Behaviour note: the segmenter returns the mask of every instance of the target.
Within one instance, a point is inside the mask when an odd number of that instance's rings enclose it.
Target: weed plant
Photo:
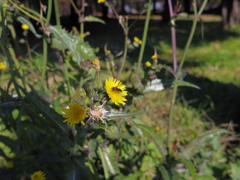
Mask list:
[[[0,107],[0,179],[30,179],[34,180],[55,179],[112,179],[116,180],[151,179],[177,180],[182,179],[205,180],[210,179],[238,179],[239,157],[240,151],[233,149],[226,151],[226,146],[227,139],[235,136],[234,129],[220,128],[213,123],[204,122],[201,113],[207,114],[203,108],[192,108],[179,92],[180,87],[186,87],[192,91],[198,91],[199,87],[185,80],[186,73],[183,69],[189,48],[207,0],[198,9],[195,0],[191,1],[194,12],[192,19],[192,26],[181,52],[177,52],[176,17],[187,15],[174,10],[170,0],[168,0],[170,16],[171,47],[163,43],[158,46],[152,47],[147,42],[152,0],[147,3],[143,12],[146,16],[142,37],[134,36],[130,38],[129,34],[134,24],[130,24],[128,17],[119,15],[115,9],[112,1],[98,0],[113,11],[122,29],[123,45],[121,51],[113,50],[107,43],[102,47],[93,47],[86,40],[91,34],[85,31],[85,23],[96,22],[105,24],[103,20],[93,16],[85,16],[85,5],[80,9],[70,0],[72,6],[78,16],[80,26],[67,30],[62,27],[57,4],[58,0],[49,0],[47,5],[40,2],[40,8],[39,12],[12,0],[2,0],[0,4],[0,20],[1,53],[0,70],[1,74]],[[162,52],[168,49],[167,59],[172,59],[164,64],[160,59]],[[202,54],[192,52],[187,62],[192,58],[196,59],[207,58]],[[36,44],[32,45],[29,40],[30,37],[42,41],[40,49]],[[56,25],[50,24],[53,6],[55,10]],[[16,34],[15,27],[16,22],[21,24],[22,34]],[[146,61],[146,48],[152,48],[152,53]],[[128,55],[135,55],[133,62],[128,59]],[[22,56],[22,45],[28,51]],[[233,58],[228,52],[221,51],[219,56],[224,53]],[[209,51],[218,46],[210,45]],[[200,74],[197,70],[192,69],[192,73]]]

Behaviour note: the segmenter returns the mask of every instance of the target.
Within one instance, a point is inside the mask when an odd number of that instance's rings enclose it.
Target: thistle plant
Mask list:
[[[118,106],[125,105],[125,101],[127,101],[126,96],[129,94],[126,90],[126,86],[121,83],[120,81],[110,77],[105,80],[105,84],[103,87],[103,82],[100,73],[101,67],[100,62],[97,57],[93,62],[93,66],[96,71],[94,76],[93,82],[89,83],[84,86],[86,96],[89,100],[89,104],[88,107],[83,107],[78,104],[69,104],[67,109],[63,109],[63,117],[68,118],[62,122],[66,122],[69,126],[75,129],[75,126],[80,123],[84,126],[88,126],[93,125],[100,122],[107,126],[107,122],[109,119],[109,117],[114,117],[114,113],[121,114],[127,116],[129,115],[120,112],[116,112],[112,113],[112,112],[107,110],[105,106],[111,101],[114,104]]]
[[[91,36],[90,32],[84,32],[84,22],[105,22],[95,17],[84,15],[85,5],[79,10],[72,0],[70,2],[79,18],[80,27],[68,31],[62,27],[59,16],[57,0],[49,0],[47,6],[41,3],[39,12],[28,8],[14,1],[0,1],[1,49],[6,60],[0,60],[1,79],[4,75],[6,81],[0,89],[0,141],[4,143],[0,147],[0,178],[25,179],[39,180],[50,179],[130,179],[174,179],[196,179],[213,178],[213,176],[198,173],[199,169],[193,158],[199,150],[220,134],[230,132],[224,129],[215,129],[204,133],[198,136],[191,142],[182,146],[173,137],[173,130],[177,92],[179,86],[198,87],[190,83],[183,81],[181,74],[185,59],[196,28],[197,22],[208,0],[205,0],[198,11],[195,0],[193,0],[194,17],[192,28],[181,60],[177,62],[175,26],[171,26],[173,61],[173,67],[162,64],[160,60],[162,56],[157,48],[153,46],[153,54],[143,64],[143,57],[147,41],[152,2],[149,0],[142,39],[134,35],[132,39],[128,36],[132,26],[127,16],[119,16],[111,1],[98,0],[98,3],[103,3],[112,9],[123,31],[124,39],[123,51],[115,55],[111,50],[111,46],[104,45],[104,57],[98,56],[87,40],[87,36]],[[43,47],[42,53],[32,53],[33,67],[30,68],[16,57],[6,31],[11,24],[9,20],[16,9],[19,13],[17,21],[24,25],[23,29],[32,33],[41,40]],[[166,110],[165,115],[168,122],[167,128],[158,126],[154,129],[140,121],[139,115],[145,118],[146,113],[151,113],[152,106],[146,111],[140,111],[136,108],[137,100],[153,90],[163,92],[167,87],[171,89],[170,111]],[[128,70],[124,68],[128,59],[128,53],[139,48],[139,55]],[[163,82],[160,73],[164,70],[172,75],[168,85]],[[169,1],[171,25],[175,25],[175,19],[178,11],[173,11],[171,1]],[[52,5],[54,5],[56,18],[56,25],[51,24]],[[50,56],[49,51],[51,46],[53,51],[54,57]],[[29,18],[37,23],[35,28]],[[184,173],[180,172],[179,166],[183,167]],[[166,128],[168,133],[162,134]],[[145,106],[146,102],[140,102]],[[82,0],[82,5],[86,1]]]

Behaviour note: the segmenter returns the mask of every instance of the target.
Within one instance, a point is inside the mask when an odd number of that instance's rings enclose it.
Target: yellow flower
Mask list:
[[[111,54],[111,50],[107,50],[107,54]]]
[[[154,60],[155,60],[161,57],[159,56],[161,55],[155,54],[150,58]]]
[[[146,67],[151,67],[152,65],[150,61],[147,61],[145,64]]]
[[[71,52],[70,51],[66,51],[66,53],[69,57],[71,54]]]
[[[29,30],[29,26],[26,24],[22,24],[21,26],[23,30]]]
[[[84,36],[80,33],[79,32],[78,37],[82,39],[83,37]]]
[[[74,25],[72,28],[73,31],[76,31],[77,29]]]
[[[44,172],[40,171],[36,171],[35,173],[31,175],[31,180],[45,180],[46,178]]]
[[[98,3],[103,3],[107,0],[98,0]]]
[[[69,126],[75,129],[75,125],[79,123],[82,123],[80,124],[85,125],[84,120],[87,116],[88,118],[87,112],[87,108],[84,108],[78,104],[73,104],[71,105],[70,103],[69,108],[70,109],[62,109],[63,113],[64,112],[63,116],[66,118],[68,118],[63,121],[63,122],[67,122],[68,126]]]
[[[6,69],[6,64],[5,66],[4,62],[0,62],[0,70],[2,70]]]
[[[141,41],[138,37],[134,37],[134,41],[139,44],[142,44],[142,39]]]
[[[155,130],[158,131],[161,129],[157,126],[156,128],[155,126]]]
[[[125,102],[123,101],[127,101],[125,97],[126,95],[127,97],[127,91],[125,91],[126,87],[126,86],[121,84],[123,83],[113,78],[108,78],[110,79],[106,79],[105,84],[105,88],[107,93],[109,97],[112,101],[114,104],[118,105],[120,104],[125,105]]]
[[[169,48],[168,53],[172,54],[174,52],[172,51],[174,50],[170,49]]]
[[[94,68],[98,71],[100,71],[101,68],[99,59],[97,57],[95,60],[94,58],[93,64]]]
[[[8,161],[6,166],[8,167],[6,168],[13,168],[14,166],[14,165],[13,161]]]

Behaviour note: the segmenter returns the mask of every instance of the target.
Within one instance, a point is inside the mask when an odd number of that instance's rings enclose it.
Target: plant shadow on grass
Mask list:
[[[187,75],[185,80],[195,84],[199,86],[200,90],[185,87],[181,87],[180,96],[183,96],[186,101],[193,102],[188,104],[198,109],[199,108],[203,109],[207,114],[206,118],[213,121],[217,126],[232,122],[233,123],[239,125],[240,114],[239,110],[240,104],[240,88],[235,85],[231,83],[226,84],[216,81],[212,81],[207,78],[201,77],[195,77],[191,75]],[[239,126],[235,130],[238,132],[240,132]]]

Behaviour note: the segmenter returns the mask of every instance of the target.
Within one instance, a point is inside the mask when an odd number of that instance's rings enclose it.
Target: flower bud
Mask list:
[[[91,84],[85,84],[83,87],[86,93],[86,96],[91,98],[94,94],[94,92],[93,85]]]
[[[106,128],[105,131],[105,136],[110,139],[112,140],[116,139],[120,139],[119,131],[117,127],[115,126],[110,126]]]

